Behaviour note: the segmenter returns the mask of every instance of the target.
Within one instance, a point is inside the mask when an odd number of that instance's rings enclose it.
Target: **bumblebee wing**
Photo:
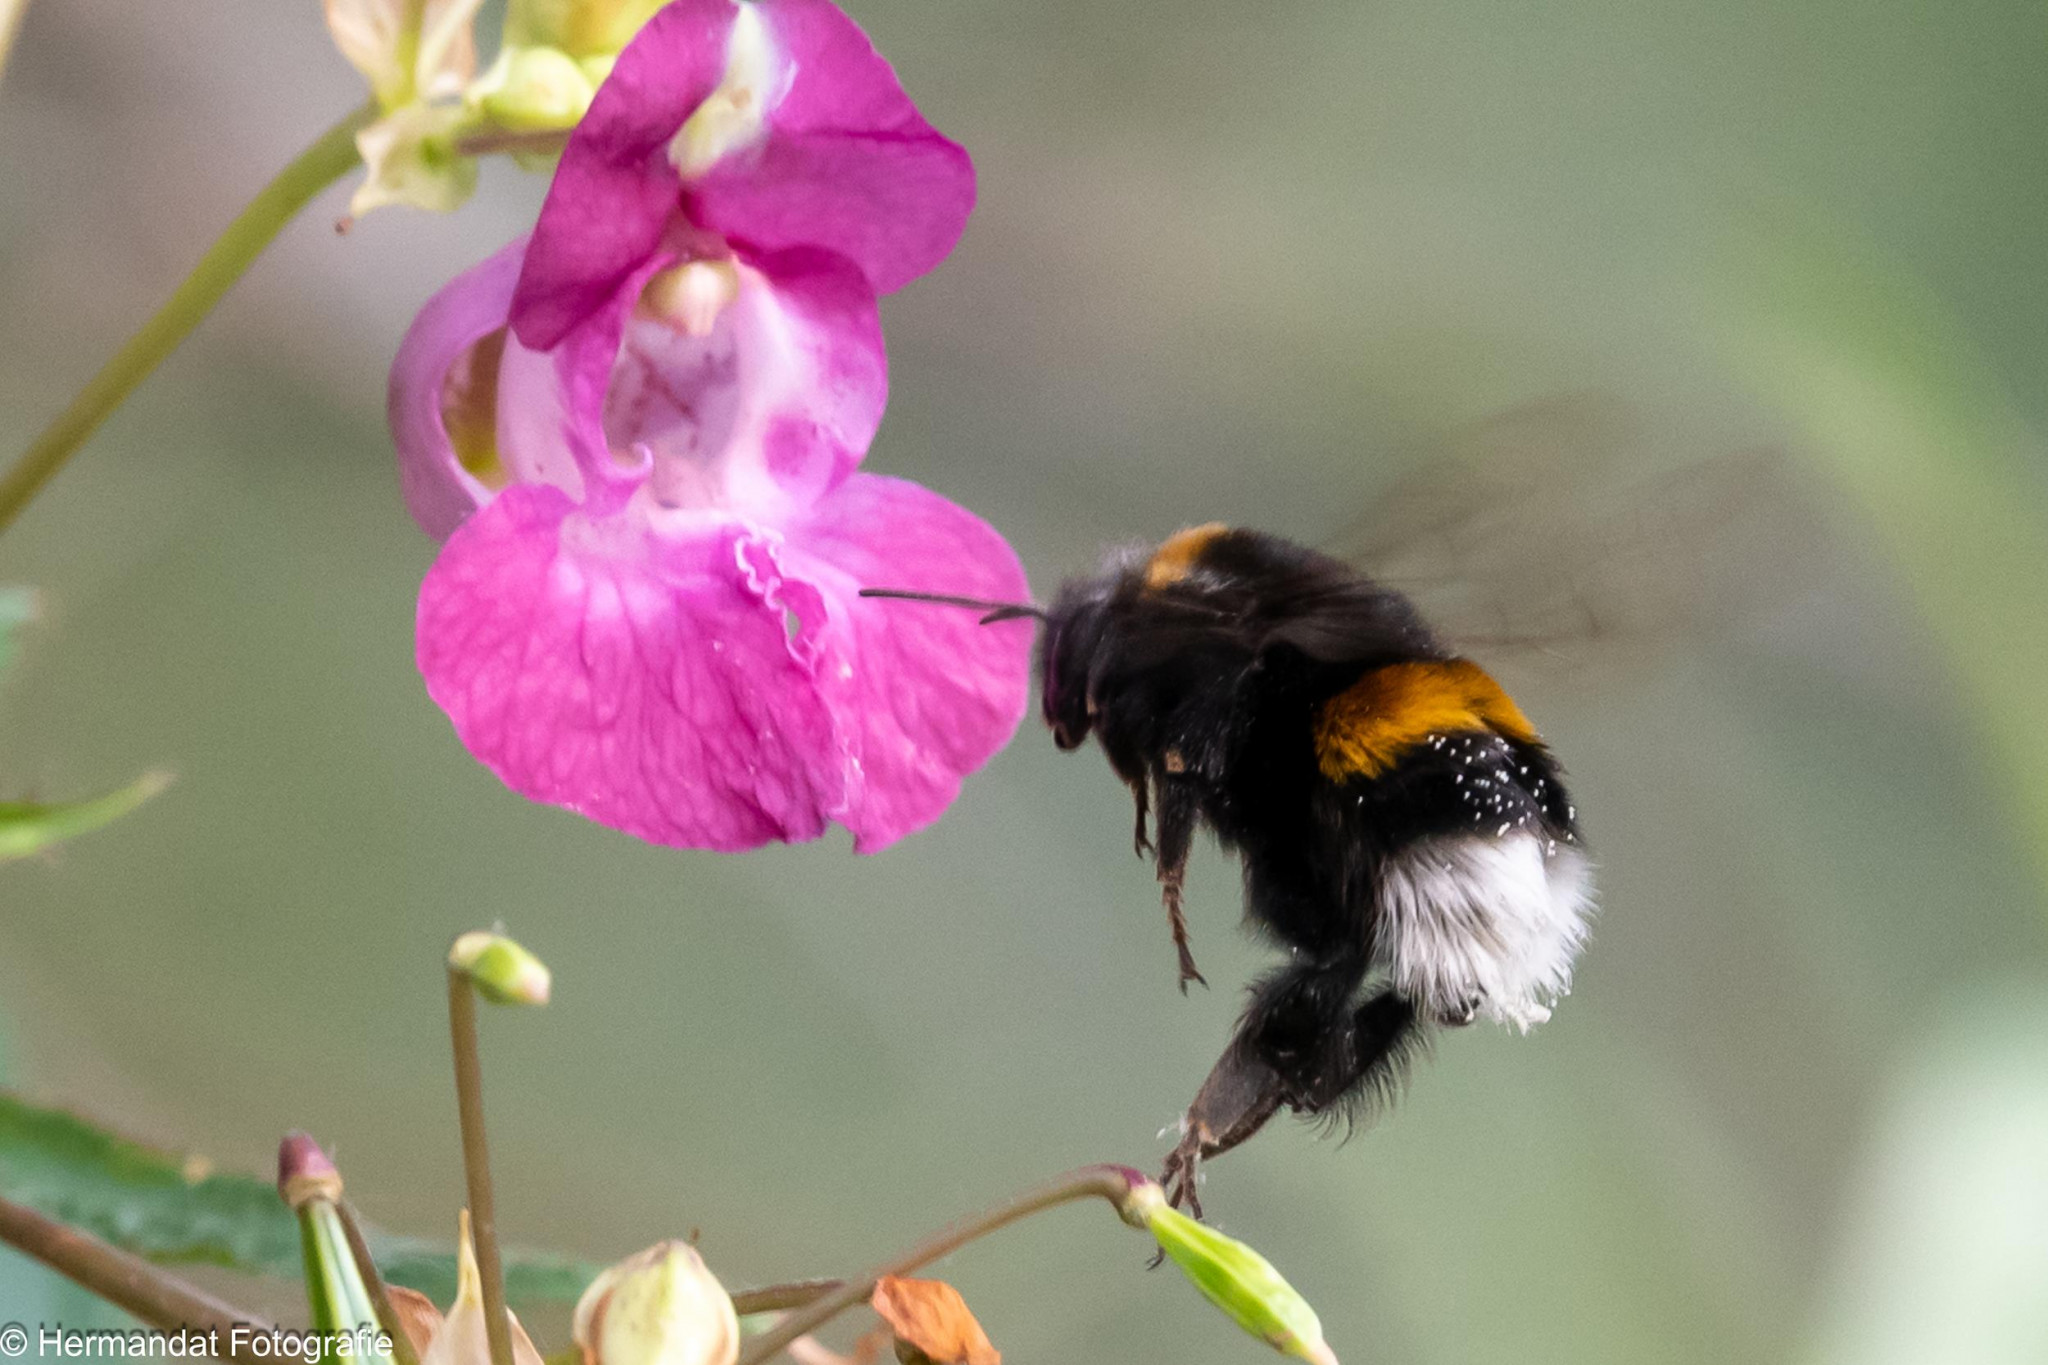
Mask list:
[[[1513,409],[1463,432],[1332,540],[1330,549],[1412,599],[1447,644],[1474,657],[1556,670],[1607,667],[1680,640],[1708,635],[1811,592],[1825,580],[1827,508],[1783,452],[1765,448],[1680,460],[1661,452],[1624,405],[1599,395],[1571,395]]]

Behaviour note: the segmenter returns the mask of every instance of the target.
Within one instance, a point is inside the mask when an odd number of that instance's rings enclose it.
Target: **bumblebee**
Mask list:
[[[1425,1030],[1488,1018],[1528,1030],[1566,993],[1592,908],[1591,873],[1561,769],[1518,706],[1490,675],[1442,645],[1408,598],[1338,559],[1267,534],[1213,524],[1181,530],[1154,550],[1116,553],[1098,576],[1066,582],[1049,609],[869,590],[990,608],[988,619],[1043,616],[1036,662],[1044,719],[1062,751],[1095,739],[1136,801],[1135,848],[1154,857],[1184,990],[1201,977],[1190,948],[1181,897],[1194,835],[1204,825],[1243,862],[1247,920],[1288,952],[1289,961],[1257,982],[1233,1038],[1186,1112],[1162,1180],[1174,1201],[1199,1214],[1199,1164],[1247,1140],[1283,1106],[1305,1115],[1342,1115],[1389,1093]]]
[[[1164,1177],[1173,1199],[1199,1212],[1198,1165],[1246,1140],[1283,1106],[1306,1115],[1342,1114],[1388,1092],[1424,1031],[1488,1018],[1527,1031],[1566,993],[1592,910],[1591,870],[1560,767],[1513,699],[1482,668],[1444,648],[1408,599],[1339,560],[1269,535],[1213,524],[1180,531],[1153,551],[1118,554],[1097,577],[1066,583],[1047,613],[1037,661],[1045,721],[1063,751],[1095,739],[1136,800],[1138,850],[1153,854],[1185,987],[1201,977],[1190,952],[1180,896],[1194,833],[1203,825],[1242,860],[1247,921],[1288,951],[1288,962],[1258,981],[1232,1040],[1187,1111]]]
[[[1568,992],[1593,911],[1592,867],[1561,767],[1521,708],[1489,673],[1448,643],[1393,581],[1428,583],[1403,569],[1449,565],[1437,580],[1469,591],[1466,608],[1441,604],[1465,644],[1485,639],[1503,651],[1694,633],[1805,576],[1796,548],[1813,540],[1811,515],[1776,453],[1754,452],[1690,464],[1645,483],[1611,479],[1597,467],[1636,447],[1634,432],[1599,406],[1572,398],[1512,412],[1482,431],[1487,444],[1520,457],[1469,462],[1394,491],[1362,529],[1375,570],[1265,533],[1213,524],[1184,529],[1157,546],[1114,552],[1097,575],[1066,581],[1049,608],[888,589],[864,592],[983,609],[985,622],[1033,615],[1044,621],[1035,657],[1044,720],[1063,751],[1095,739],[1136,802],[1135,847],[1154,859],[1184,989],[1199,980],[1180,901],[1194,834],[1204,826],[1242,862],[1247,922],[1286,951],[1286,962],[1257,981],[1228,1045],[1187,1109],[1161,1178],[1173,1201],[1198,1214],[1201,1163],[1246,1141],[1281,1110],[1347,1120],[1389,1098],[1429,1032],[1489,1019],[1527,1032]]]

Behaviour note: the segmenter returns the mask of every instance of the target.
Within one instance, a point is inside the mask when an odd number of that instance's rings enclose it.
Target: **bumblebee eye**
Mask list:
[[[1084,743],[1093,727],[1087,703],[1085,661],[1077,656],[1083,653],[1084,635],[1072,616],[1056,616],[1049,624],[1044,638],[1040,680],[1042,713],[1058,748],[1068,752]]]
[[[1092,728],[1092,717],[1072,687],[1057,670],[1047,677],[1044,699],[1044,717],[1053,734],[1057,747],[1063,751],[1070,751],[1085,742]]]

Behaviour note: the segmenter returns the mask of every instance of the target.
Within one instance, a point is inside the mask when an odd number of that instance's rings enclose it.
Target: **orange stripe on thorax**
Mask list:
[[[1187,578],[1201,555],[1211,542],[1228,530],[1224,523],[1217,522],[1186,528],[1169,537],[1147,562],[1144,578],[1145,586],[1151,589],[1166,588]]]
[[[1377,776],[1391,768],[1401,754],[1437,734],[1489,730],[1513,741],[1532,744],[1538,737],[1524,714],[1493,678],[1468,660],[1405,662],[1376,669],[1322,705],[1313,737],[1320,769],[1330,780]]]

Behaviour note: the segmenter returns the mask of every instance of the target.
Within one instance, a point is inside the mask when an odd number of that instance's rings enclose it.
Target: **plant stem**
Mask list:
[[[0,0],[0,71],[4,69],[28,5],[28,0]]]
[[[784,1311],[809,1304],[842,1287],[845,1281],[827,1278],[791,1282],[738,1291],[730,1295],[736,1314],[743,1317],[763,1313]]]
[[[364,105],[329,128],[251,199],[157,312],[129,338],[0,479],[0,531],[4,531],[110,413],[184,340],[283,229],[316,195],[359,163],[354,134],[377,114],[373,103]]]
[[[223,1359],[275,1365],[274,1357],[233,1351],[238,1326],[244,1341],[276,1330],[256,1315],[229,1305],[133,1254],[11,1201],[0,1200],[0,1240],[67,1276],[76,1283],[162,1332],[185,1330],[217,1333],[209,1347]]]
[[[453,149],[460,156],[474,157],[500,153],[528,152],[542,154],[558,154],[565,150],[570,133],[569,129],[524,131],[487,128],[456,136]]]
[[[930,1236],[901,1256],[848,1281],[743,1344],[735,1365],[760,1365],[799,1336],[812,1331],[846,1309],[868,1300],[881,1277],[906,1274],[1010,1223],[1052,1207],[1086,1197],[1101,1197],[1120,1207],[1132,1188],[1124,1167],[1092,1166],[1076,1169]]]
[[[479,1272],[492,1365],[514,1365],[496,1230],[484,1117],[480,1055],[477,1030],[475,990],[466,972],[451,966],[448,970],[449,1012],[468,1199],[476,1259]]]
[[[335,1208],[353,1259],[376,1311],[380,1325],[392,1341],[391,1355],[395,1365],[419,1365],[419,1357],[390,1299],[385,1282],[371,1254],[352,1205],[346,1199],[335,1201]]]

